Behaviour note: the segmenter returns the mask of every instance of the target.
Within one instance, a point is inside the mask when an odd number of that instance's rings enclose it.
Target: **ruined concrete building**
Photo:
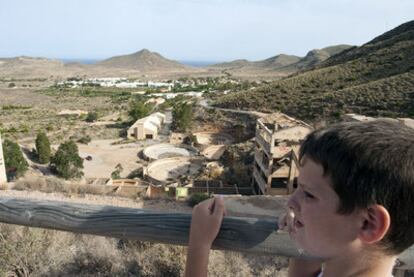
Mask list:
[[[274,113],[257,120],[256,129],[255,161],[253,170],[252,187],[256,194],[265,194],[274,195],[291,193],[297,176],[297,158],[299,147],[301,142],[312,129],[310,125],[281,113]]]

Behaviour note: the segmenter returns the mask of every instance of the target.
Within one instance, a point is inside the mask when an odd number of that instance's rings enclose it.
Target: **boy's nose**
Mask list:
[[[298,195],[297,190],[292,194],[291,193],[289,200],[288,198],[287,207],[295,212],[300,212],[300,206],[297,200]]]

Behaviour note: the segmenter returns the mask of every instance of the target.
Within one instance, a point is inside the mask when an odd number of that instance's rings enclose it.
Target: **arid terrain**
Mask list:
[[[3,140],[15,142],[29,168],[19,175],[17,166],[5,168],[10,182],[0,185],[2,197],[31,198],[89,204],[118,206],[161,211],[190,213],[192,200],[198,202],[212,195],[211,191],[250,195],[255,194],[252,183],[255,156],[257,119],[272,113],[281,112],[304,121],[309,128],[343,120],[343,116],[348,113],[396,118],[414,116],[414,21],[410,21],[360,46],[340,45],[311,50],[305,57],[281,54],[259,61],[238,60],[202,67],[191,67],[169,59],[146,49],[130,54],[111,57],[94,64],[66,63],[46,58],[20,57],[0,59],[0,132]],[[125,240],[18,226],[0,224],[0,276],[182,276],[185,262],[186,247]],[[287,276],[287,258],[251,255],[225,251],[212,251],[209,267],[210,276]],[[56,160],[41,164],[35,140],[43,132],[51,144],[52,158],[66,142],[74,143],[81,166],[77,165],[80,174],[67,177],[59,172]],[[151,135],[139,140],[129,133],[131,125],[143,119],[148,129],[158,128],[156,136]],[[251,203],[235,204],[228,200],[230,215],[245,216]],[[120,186],[111,182],[127,178],[134,190],[123,195],[119,194]],[[155,158],[144,156],[144,150],[149,146],[157,147]],[[174,146],[176,152],[192,154],[156,164],[160,160],[173,157]],[[180,196],[178,188],[194,189],[202,192]],[[278,206],[265,216],[277,217],[283,207]],[[146,169],[155,164],[158,175]],[[274,123],[266,123],[269,128],[279,128]],[[170,189],[177,194],[167,196]],[[70,172],[76,165],[65,168]]]

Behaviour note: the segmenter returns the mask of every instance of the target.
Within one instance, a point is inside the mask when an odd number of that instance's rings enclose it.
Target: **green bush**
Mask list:
[[[189,197],[187,201],[189,206],[193,207],[199,203],[205,200],[210,198],[210,196],[208,194],[204,193],[194,193]]]
[[[15,177],[21,177],[26,172],[28,168],[28,164],[22,153],[22,152],[18,144],[7,139],[3,143],[3,153],[4,157],[7,176],[9,180]]]
[[[152,110],[153,106],[144,104],[142,101],[135,101],[130,103],[128,114],[130,118],[134,121],[135,121],[141,118],[148,116]]]
[[[192,123],[193,117],[192,105],[184,102],[180,103],[176,103],[174,106],[172,113],[173,119],[172,128],[177,131],[185,132],[186,131],[190,128]]]
[[[49,162],[50,160],[51,154],[51,150],[50,143],[48,138],[44,132],[40,132],[37,136],[35,142],[38,159],[41,164],[45,164]]]
[[[89,135],[85,135],[87,136],[84,136],[78,139],[77,142],[84,144],[89,144],[87,143],[91,142],[91,137]]]
[[[78,155],[78,148],[75,142],[71,141],[66,142],[61,144],[58,149],[54,156],[53,156],[51,160],[51,164],[52,168],[56,171],[57,175],[65,179],[76,178],[83,176],[82,168],[83,170],[83,162],[82,158]]]
[[[122,164],[118,163],[115,168],[115,169],[111,174],[111,178],[114,179],[121,179],[121,175],[120,175],[123,170]]]
[[[98,113],[96,112],[88,112],[88,113],[85,120],[87,122],[95,122],[98,118]]]

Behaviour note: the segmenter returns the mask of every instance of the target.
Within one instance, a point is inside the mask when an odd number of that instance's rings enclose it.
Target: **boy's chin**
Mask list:
[[[302,239],[298,233],[291,233],[290,236],[294,242],[298,251],[301,256],[303,255],[310,256],[318,257],[322,257],[321,253],[318,252],[320,251],[314,251],[317,249],[314,249],[311,247],[304,241]]]

